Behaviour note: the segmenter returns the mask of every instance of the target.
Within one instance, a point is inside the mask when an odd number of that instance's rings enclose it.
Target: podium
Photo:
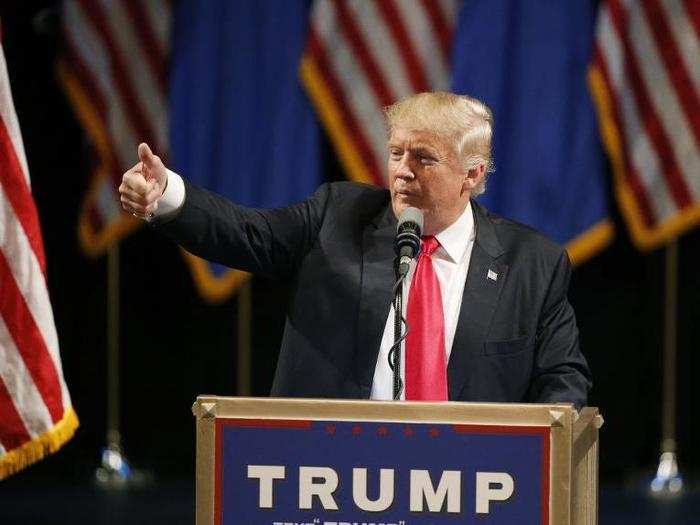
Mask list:
[[[192,409],[196,419],[196,524],[201,525],[390,525],[489,524],[588,525],[597,523],[598,463],[598,431],[603,421],[596,408],[585,408],[578,414],[570,404],[533,404],[394,402],[306,399],[243,398],[199,396]]]

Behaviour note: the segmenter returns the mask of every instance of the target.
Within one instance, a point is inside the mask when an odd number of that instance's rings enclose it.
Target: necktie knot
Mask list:
[[[439,241],[433,236],[426,236],[422,238],[421,247],[423,252],[428,256],[431,256],[437,249],[440,245]]]

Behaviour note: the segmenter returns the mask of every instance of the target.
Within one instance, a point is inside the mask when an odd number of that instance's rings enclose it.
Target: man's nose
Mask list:
[[[414,178],[415,176],[408,162],[407,156],[405,155],[396,166],[396,176],[403,179],[410,180]]]

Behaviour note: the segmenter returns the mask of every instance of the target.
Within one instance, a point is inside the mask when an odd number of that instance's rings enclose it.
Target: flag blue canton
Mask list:
[[[170,88],[170,138],[173,169],[191,181],[247,206],[258,207],[277,207],[300,201],[310,195],[321,182],[319,145],[320,133],[315,114],[299,82],[298,68],[306,39],[308,24],[308,2],[301,1],[275,2],[244,2],[210,1],[204,10],[196,0],[184,0],[178,4],[174,19]],[[222,279],[222,286],[229,269],[207,263],[208,276],[195,273],[196,277],[210,279],[210,287],[217,288],[216,279]]]
[[[493,147],[496,170],[489,179],[486,193],[479,199],[492,211],[534,227],[568,248],[572,259],[580,261],[593,254],[611,238],[604,158],[594,110],[586,82],[587,68],[593,47],[596,2],[542,2],[499,0],[478,0],[463,3],[453,45],[453,91],[477,97],[492,108],[495,120]]]

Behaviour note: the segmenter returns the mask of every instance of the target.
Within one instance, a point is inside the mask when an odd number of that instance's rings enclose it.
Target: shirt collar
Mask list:
[[[469,242],[473,240],[475,234],[474,219],[470,200],[464,210],[456,221],[436,235],[435,236],[438,241],[453,263],[459,263],[462,259],[465,253]]]

